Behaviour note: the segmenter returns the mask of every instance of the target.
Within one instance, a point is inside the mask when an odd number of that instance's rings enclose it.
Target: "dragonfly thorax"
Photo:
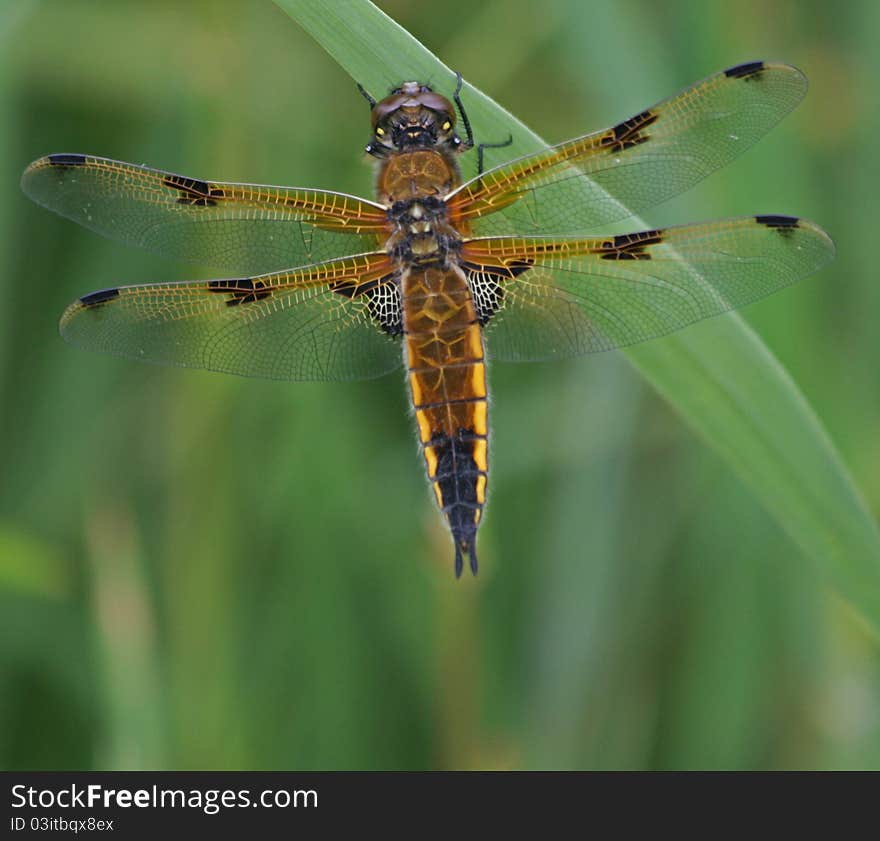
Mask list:
[[[386,245],[388,252],[400,263],[406,265],[447,264],[450,254],[457,254],[461,246],[461,237],[458,231],[448,223],[445,203],[435,196],[425,196],[395,202],[387,212],[393,232]]]

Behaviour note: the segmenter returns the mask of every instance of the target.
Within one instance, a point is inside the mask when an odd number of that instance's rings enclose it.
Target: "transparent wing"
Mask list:
[[[377,377],[402,365],[399,336],[399,290],[386,254],[372,253],[301,269],[237,279],[127,286],[91,293],[69,305],[60,322],[61,335],[73,344],[87,349],[145,361],[231,373],[243,376],[287,380],[350,380]]]
[[[631,216],[686,190],[751,146],[800,102],[807,89],[807,80],[797,69],[786,65],[754,62],[723,71],[609,129],[577,138],[490,170],[460,187],[448,197],[452,212],[472,221],[473,232],[478,235],[576,235]]]
[[[380,206],[359,198],[328,191],[203,181],[104,158],[75,154],[56,154],[38,159],[22,175],[22,189],[32,200],[105,236],[179,258],[197,260],[234,273],[265,272],[309,264],[375,249],[387,217]]]
[[[744,305],[791,284],[825,265],[834,255],[833,241],[818,227],[809,221],[783,216],[757,216],[594,239],[493,238],[471,240],[465,245],[462,255],[492,357],[516,362],[566,357],[630,345],[667,334],[692,323]]]

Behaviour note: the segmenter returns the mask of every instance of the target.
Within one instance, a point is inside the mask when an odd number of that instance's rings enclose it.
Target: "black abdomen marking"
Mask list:
[[[480,469],[474,457],[476,440],[486,440],[469,430],[459,430],[457,436],[451,437],[443,433],[436,434],[429,443],[423,446],[432,448],[436,457],[436,473],[430,478],[438,490],[438,501],[448,521],[455,545],[455,574],[460,577],[463,567],[463,554],[468,554],[472,573],[477,575],[478,565],[475,543],[476,533],[485,499],[477,485],[485,482],[486,472]]]

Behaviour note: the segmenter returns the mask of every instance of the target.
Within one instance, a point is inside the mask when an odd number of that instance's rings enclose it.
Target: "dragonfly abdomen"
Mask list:
[[[465,277],[456,266],[410,269],[402,279],[402,295],[409,384],[426,468],[439,505],[447,520],[455,545],[456,575],[461,573],[464,554],[469,555],[472,572],[477,572],[475,538],[485,500],[488,469],[488,434],[487,389],[482,338],[475,308]]]

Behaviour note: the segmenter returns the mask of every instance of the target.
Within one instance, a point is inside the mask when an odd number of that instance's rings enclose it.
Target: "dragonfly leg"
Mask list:
[[[484,160],[483,155],[486,148],[503,148],[511,145],[513,141],[512,134],[509,134],[508,139],[502,142],[488,143],[482,143],[477,146],[478,154],[478,175],[482,175],[484,171],[483,162]]]
[[[457,85],[453,95],[453,99],[460,113],[466,136],[463,142],[464,148],[469,149],[474,147],[473,135],[471,125],[466,111],[460,98],[460,94],[463,83],[462,74],[456,70]]]
[[[471,149],[475,147],[472,129],[469,118],[461,100],[460,94],[463,83],[462,74],[456,70],[457,85],[453,95],[453,99],[460,113],[466,136],[462,144],[465,149]],[[482,143],[477,146],[478,158],[478,176],[483,174],[483,170],[484,150],[488,148],[502,148],[511,145],[513,141],[512,135],[509,135],[508,139],[502,142],[488,143]]]
[[[360,83],[356,83],[357,88],[360,94],[366,99],[369,104],[371,109],[376,106],[376,99],[372,97]]]

